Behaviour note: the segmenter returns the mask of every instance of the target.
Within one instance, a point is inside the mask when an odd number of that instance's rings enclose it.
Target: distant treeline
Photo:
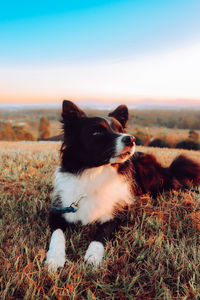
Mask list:
[[[129,127],[135,126],[154,127],[164,127],[172,129],[193,129],[200,130],[200,111],[190,110],[192,111],[180,110],[174,110],[176,111],[168,110],[129,110]],[[99,111],[93,110],[85,110],[89,115],[93,116],[97,114],[101,116],[104,116],[108,114],[108,111],[103,110]]]
[[[0,140],[7,141],[19,141],[23,140],[28,141],[35,141],[36,139],[34,135],[29,131],[27,129],[25,125],[19,125],[13,124],[12,120],[10,121],[4,122],[0,121]],[[47,116],[44,116],[40,118],[38,130],[39,132],[39,136],[38,140],[44,140],[49,138],[50,136],[50,130],[49,132],[50,123],[46,117]],[[38,126],[38,123],[36,123],[36,126]]]
[[[0,111],[0,121],[6,120],[21,121],[26,122],[31,120],[33,122],[40,122],[40,119],[44,116],[50,121],[55,121],[59,120],[60,116],[60,111],[56,109],[28,109],[20,110],[22,109],[10,110],[5,110],[5,109]]]
[[[158,127],[162,127],[180,129],[193,129],[200,130],[200,111],[190,110],[192,111],[184,110],[176,110],[174,111],[170,110],[130,110],[129,123],[129,127],[136,126],[140,126],[151,127],[153,126]],[[30,109],[28,110],[23,110],[7,111],[5,110],[0,112],[0,120],[17,119],[15,120],[26,121],[30,120],[33,122],[39,122],[42,116],[46,116],[46,117],[50,122],[54,121],[58,121],[60,118],[60,110],[56,109]],[[89,116],[93,116],[97,115],[102,116],[108,115],[108,111],[103,110],[85,109]]]
[[[138,110],[136,111],[130,111],[130,116],[129,120],[131,124],[136,124],[141,126],[145,126],[149,127],[150,126],[171,128],[180,129],[193,129],[200,130],[200,111],[174,111],[154,110],[150,110],[142,111]]]
[[[12,125],[11,122],[3,123],[5,122],[0,122],[0,140],[9,141],[18,141],[23,140],[34,141],[35,139],[35,137],[28,131],[23,127],[25,126],[20,126]]]

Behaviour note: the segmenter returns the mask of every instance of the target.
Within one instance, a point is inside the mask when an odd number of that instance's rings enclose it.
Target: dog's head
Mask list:
[[[128,119],[128,110],[125,105],[121,105],[118,107],[105,118],[99,117],[87,117],[85,113],[72,102],[64,99],[62,110],[62,120],[64,132],[64,142],[61,149],[62,157],[62,168],[73,173],[79,172],[85,169],[108,164],[121,164],[132,156],[135,150],[135,138],[132,136],[125,133],[125,129]]]

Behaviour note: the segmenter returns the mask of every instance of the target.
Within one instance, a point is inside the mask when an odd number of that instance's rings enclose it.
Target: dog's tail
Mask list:
[[[191,185],[198,186],[200,183],[200,163],[196,162],[191,159],[190,159],[183,155],[181,155],[174,159],[174,160],[171,164],[168,169],[169,170],[169,174],[176,180],[179,187],[186,188],[190,187]]]

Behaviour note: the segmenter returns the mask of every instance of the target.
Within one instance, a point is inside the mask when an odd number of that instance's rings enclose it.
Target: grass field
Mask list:
[[[48,213],[50,209],[50,197],[55,166],[59,163],[59,144],[54,143],[10,142],[0,142],[0,191],[0,199],[1,203],[0,212],[0,299],[141,299],[200,299],[200,195],[194,192],[163,194],[156,201],[147,195],[137,200],[129,212],[128,218],[121,227],[114,240],[107,243],[105,256],[103,264],[100,269],[94,269],[83,263],[83,258],[95,226],[87,227],[77,226],[74,231],[70,230],[66,233],[67,237],[66,250],[67,254],[65,267],[61,270],[54,274],[48,273],[44,265],[45,255],[49,245],[50,233],[47,223]],[[200,162],[200,152],[138,147],[138,150],[156,154],[160,162],[167,166],[177,154],[184,153]]]

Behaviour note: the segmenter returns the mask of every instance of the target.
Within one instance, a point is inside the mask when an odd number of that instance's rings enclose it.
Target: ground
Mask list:
[[[156,200],[146,195],[135,202],[122,226],[113,241],[107,242],[103,265],[98,269],[93,269],[82,261],[95,227],[78,227],[67,232],[66,252],[67,256],[64,268],[54,274],[49,274],[44,264],[50,238],[47,219],[50,208],[50,194],[52,190],[54,168],[59,162],[59,150],[60,144],[47,142],[0,142],[0,148],[0,191],[0,199],[1,203],[0,214],[1,233],[0,238],[0,299],[7,299],[75,299],[200,299],[200,195],[190,190],[184,193],[176,192],[162,195]],[[200,152],[181,150],[138,147],[137,150],[155,154],[160,162],[167,166],[179,153],[183,153],[200,162]]]

